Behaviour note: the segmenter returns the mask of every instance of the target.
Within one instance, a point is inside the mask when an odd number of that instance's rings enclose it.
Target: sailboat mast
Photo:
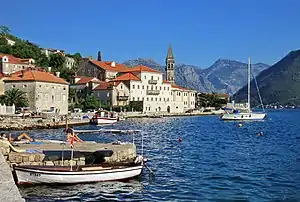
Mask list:
[[[251,73],[250,75],[251,69],[250,70],[251,66],[251,61],[249,56],[248,61],[248,110],[250,111],[251,110],[250,101],[251,96],[250,95],[250,89],[251,91],[250,87],[251,77]]]

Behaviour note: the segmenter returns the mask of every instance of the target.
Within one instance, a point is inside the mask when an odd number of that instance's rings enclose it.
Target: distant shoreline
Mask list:
[[[43,123],[38,123],[37,120],[32,119],[28,118],[29,119],[19,119],[5,120],[5,119],[1,122],[0,123],[0,131],[16,131],[29,130],[50,129],[55,129],[64,128],[66,127],[66,123],[65,121],[55,122],[55,123],[49,120],[43,120]],[[199,113],[189,113],[167,114],[142,114],[138,113],[132,114],[128,114],[124,116],[123,117],[127,119],[146,118],[150,118],[148,119],[154,118],[173,117],[194,116],[201,116],[218,115],[218,114],[211,112],[203,112]],[[70,120],[68,124],[69,125],[76,126],[87,125],[91,124],[89,119],[84,119],[82,120]]]

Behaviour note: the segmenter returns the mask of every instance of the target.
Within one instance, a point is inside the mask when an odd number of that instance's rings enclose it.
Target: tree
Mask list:
[[[4,95],[0,96],[0,103],[5,104],[8,106],[12,106],[13,104],[17,107],[23,107],[28,106],[28,98],[26,96],[25,92],[22,91],[14,88],[7,91],[6,91]]]
[[[71,103],[74,99],[76,102],[76,89],[72,88],[69,88],[69,103]]]
[[[84,99],[82,99],[83,103],[82,101],[82,108],[86,110],[87,109],[97,109],[99,108],[101,104],[97,97],[91,94],[89,95]]]
[[[49,67],[49,61],[48,57],[44,54],[41,54],[40,56],[36,61],[37,66],[44,67]]]
[[[6,26],[2,25],[0,27],[0,34],[5,36],[9,34],[10,34],[11,30]]]
[[[52,54],[50,57],[50,59],[49,66],[52,67],[53,71],[57,71],[61,72],[64,67],[65,57],[60,54]]]

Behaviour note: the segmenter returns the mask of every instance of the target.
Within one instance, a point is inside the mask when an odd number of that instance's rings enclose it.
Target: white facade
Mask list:
[[[175,87],[169,83],[164,82],[162,73],[154,72],[143,72],[143,71],[136,74],[140,79],[140,81],[131,80],[129,88],[129,101],[143,101],[143,112],[160,112],[181,113],[186,111],[189,109],[195,109],[195,91],[181,88],[181,89]]]

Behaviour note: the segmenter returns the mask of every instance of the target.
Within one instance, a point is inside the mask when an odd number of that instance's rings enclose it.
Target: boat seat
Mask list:
[[[83,171],[87,171],[102,170],[107,170],[111,169],[111,167],[107,167],[98,166],[94,167],[83,167],[81,168]]]

